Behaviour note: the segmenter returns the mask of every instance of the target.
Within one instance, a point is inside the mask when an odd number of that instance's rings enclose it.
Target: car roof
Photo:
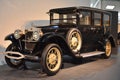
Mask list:
[[[81,6],[77,7],[70,7],[60,8],[50,9],[49,12],[52,13],[53,12],[54,13],[58,13],[62,14],[67,13],[73,13],[77,12],[77,11],[82,9],[83,10],[87,10],[96,11],[100,12],[109,13],[108,11],[96,8],[87,7]]]

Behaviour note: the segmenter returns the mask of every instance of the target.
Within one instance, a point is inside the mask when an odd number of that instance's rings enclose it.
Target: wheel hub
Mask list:
[[[56,61],[57,58],[55,54],[51,54],[49,57],[49,61],[48,61],[51,65],[55,65]]]
[[[77,47],[78,41],[76,37],[72,37],[72,41],[71,39],[72,43],[72,46]]]

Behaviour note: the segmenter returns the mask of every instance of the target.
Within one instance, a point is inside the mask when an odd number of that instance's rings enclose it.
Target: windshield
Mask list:
[[[52,25],[59,24],[63,24],[67,23],[76,24],[76,14],[64,14],[52,13],[51,18],[51,23]]]

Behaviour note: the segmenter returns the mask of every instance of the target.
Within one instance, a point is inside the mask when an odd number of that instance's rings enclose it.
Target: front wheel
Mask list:
[[[104,50],[105,50],[105,54],[102,55],[104,59],[105,57],[106,59],[110,57],[111,56],[112,46],[111,48],[111,43],[108,39],[105,43]]]
[[[50,76],[54,75],[60,70],[62,62],[62,52],[60,48],[57,44],[49,44],[44,48],[41,58],[42,56],[42,67],[45,73],[48,73],[46,74]]]
[[[18,69],[19,67],[23,65],[23,60],[18,60],[7,58],[5,55],[5,60],[8,66],[10,66],[12,68]],[[11,44],[7,47],[6,51],[13,51],[20,52],[19,48],[13,44]]]

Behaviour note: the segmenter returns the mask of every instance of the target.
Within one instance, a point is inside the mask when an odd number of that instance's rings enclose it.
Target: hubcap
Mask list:
[[[109,56],[110,56],[111,52],[111,46],[110,42],[107,42],[106,45],[106,55]]]
[[[74,52],[78,52],[76,51],[80,50],[81,46],[81,39],[80,34],[76,31],[74,31],[71,35],[69,39],[70,43],[70,47]]]
[[[71,41],[72,41],[71,43],[75,48],[77,46],[78,42],[78,41],[76,37],[73,37]]]
[[[58,70],[61,64],[61,53],[59,49],[57,48],[51,48],[48,52],[46,60],[47,66],[49,70],[54,71]]]

